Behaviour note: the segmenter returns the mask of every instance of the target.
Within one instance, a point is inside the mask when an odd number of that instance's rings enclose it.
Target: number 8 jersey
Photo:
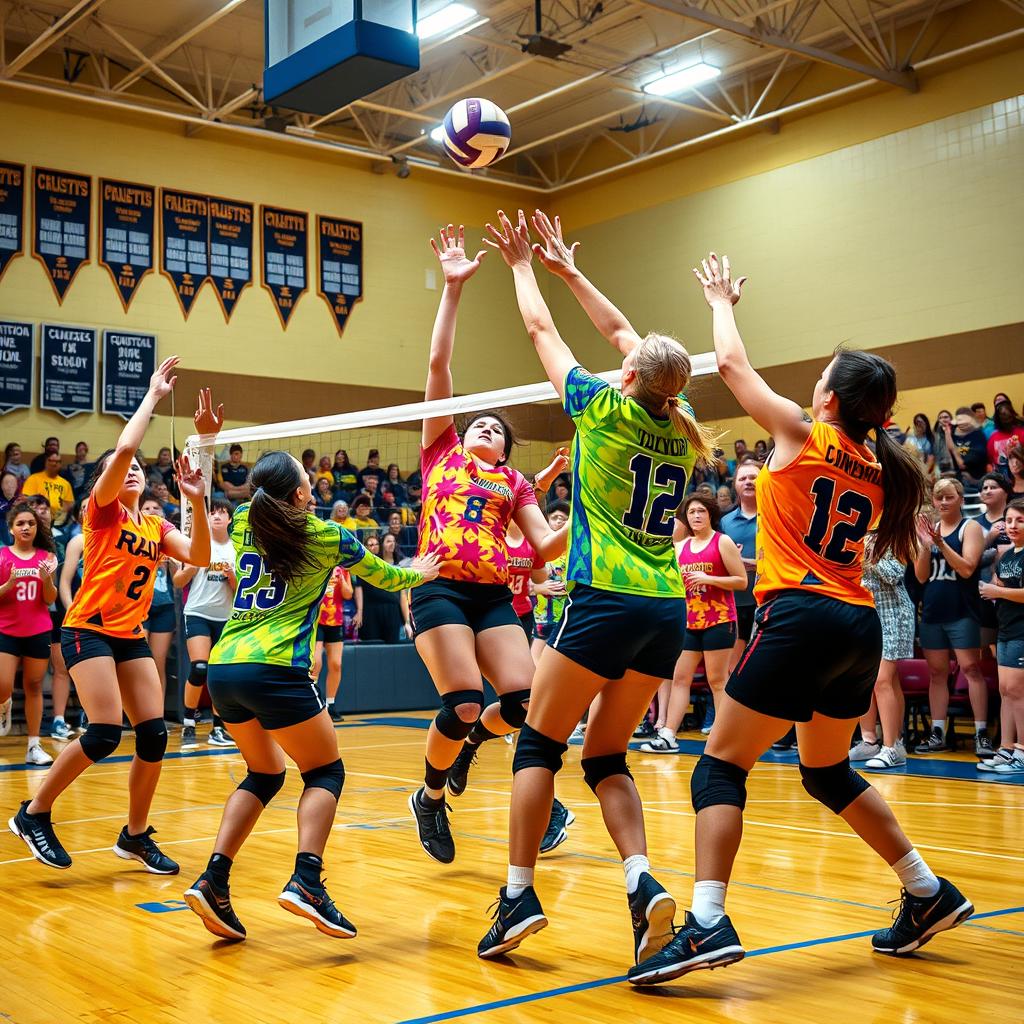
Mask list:
[[[760,605],[778,591],[798,589],[819,593],[850,604],[874,606],[872,594],[862,583],[865,535],[880,519],[883,499],[881,468],[870,449],[853,441],[830,423],[815,422],[799,455],[783,469],[772,470],[769,464],[756,481],[758,515],[756,599]]]
[[[655,597],[685,598],[684,586],[672,543],[674,515],[683,500],[696,457],[687,439],[678,435],[669,420],[652,417],[643,406],[577,365],[566,374],[563,405],[577,427],[572,447],[572,498],[566,583],[584,583],[597,589]]]

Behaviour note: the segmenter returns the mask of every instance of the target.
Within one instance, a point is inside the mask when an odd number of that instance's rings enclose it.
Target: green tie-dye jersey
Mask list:
[[[648,596],[684,598],[684,589],[672,542],[674,515],[683,500],[696,457],[687,439],[678,435],[669,421],[652,417],[641,405],[577,365],[565,378],[564,407],[577,426],[572,448],[572,494],[567,573],[568,584],[583,583],[598,589]]]
[[[322,521],[311,514],[307,517],[311,551],[317,563],[317,569],[304,573],[286,584],[274,578],[267,570],[262,557],[253,544],[248,517],[249,504],[244,504],[234,512],[230,539],[235,547],[237,583],[232,613],[209,657],[210,664],[263,663],[310,670],[320,604],[333,569],[340,564],[354,574],[382,590],[397,591],[416,586],[423,581],[420,573],[386,563],[368,551],[349,530],[332,521]]]

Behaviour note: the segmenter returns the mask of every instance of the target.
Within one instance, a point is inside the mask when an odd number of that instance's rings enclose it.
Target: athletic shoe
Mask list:
[[[871,946],[875,952],[893,956],[903,956],[913,952],[928,942],[935,934],[958,926],[974,912],[974,907],[947,879],[939,878],[939,889],[936,894],[926,897],[916,897],[903,888],[898,909],[892,926],[874,934]]]
[[[294,873],[278,898],[279,905],[291,913],[311,921],[319,931],[331,937],[344,938],[355,938],[357,931],[355,925],[348,921],[332,900],[323,883],[313,886],[307,883]]]
[[[851,748],[848,756],[851,761],[866,761],[879,755],[882,749],[882,745],[877,742],[871,742],[861,739],[858,743]]]
[[[771,745],[771,749],[776,752],[785,752],[793,750],[797,745],[795,727],[791,727],[789,731],[781,738]]]
[[[69,741],[73,734],[71,729],[63,718],[55,718],[52,724],[50,734],[51,739],[59,741]]]
[[[196,726],[182,726],[180,748],[181,750],[192,749],[198,746],[198,742],[196,734]]]
[[[579,722],[570,735],[568,742],[571,744],[576,742],[581,743],[583,742],[585,733],[585,726]]]
[[[654,753],[677,753],[679,749],[678,743],[674,734],[668,728],[660,728],[656,737],[642,744],[640,748],[641,752]]]
[[[518,947],[524,939],[547,926],[547,921],[533,886],[528,886],[519,896],[511,899],[506,896],[506,887],[501,887],[498,900],[492,905],[494,924],[478,945],[478,957],[486,958],[502,955]]]
[[[709,698],[706,704],[704,717],[700,731],[704,735],[710,735],[715,719],[715,708],[713,700]]]
[[[1019,777],[1024,776],[1024,751],[1018,750],[1008,763],[995,766],[994,772],[1003,775],[1014,775]]]
[[[86,714],[83,709],[80,715],[79,722],[74,731],[76,735],[82,735],[87,731],[88,723],[88,719]]]
[[[636,892],[627,897],[631,915],[634,938],[635,963],[660,952],[673,938],[673,921],[676,905],[672,896],[647,872],[642,872]]]
[[[898,740],[892,747],[883,746],[878,755],[870,758],[866,762],[865,767],[872,769],[885,769],[905,767],[907,759],[906,749],[902,741]]]
[[[27,748],[25,762],[27,765],[38,766],[46,766],[53,763],[53,759],[37,742]]]
[[[991,741],[986,730],[982,730],[976,733],[975,740],[975,746],[976,756],[982,760],[993,757],[995,752],[992,746]]]
[[[344,717],[340,710],[333,704],[328,707],[329,714],[333,722],[341,722],[345,721]]]
[[[207,741],[209,745],[225,747],[233,747],[237,745],[229,733],[222,726],[215,726],[212,729]]]
[[[208,872],[204,872],[184,894],[184,899],[191,910],[199,916],[207,930],[218,937],[233,940],[245,940],[246,930],[233,911],[228,888],[221,888],[216,885]]]
[[[932,729],[931,733],[927,739],[917,744],[915,748],[915,753],[920,754],[927,754],[945,751],[948,749],[948,744],[945,736],[942,730],[937,726]]]
[[[457,797],[462,795],[466,788],[468,781],[468,776],[471,766],[477,761],[478,745],[465,742],[455,761],[449,769],[447,779],[447,787],[452,796]]]
[[[652,723],[646,718],[642,720],[633,733],[633,738],[650,738],[656,735],[657,731]]]
[[[686,912],[683,925],[663,949],[629,969],[627,976],[631,983],[637,985],[660,984],[697,970],[728,966],[744,958],[745,951],[728,916],[722,916],[715,925],[706,928],[699,925],[690,912]]]
[[[976,770],[987,772],[993,772],[997,766],[1009,763],[1014,757],[1014,748],[1000,748],[992,757],[981,761],[976,766]]]
[[[548,826],[539,848],[539,854],[547,854],[563,843],[567,837],[566,829],[576,820],[573,812],[564,807],[556,797],[553,804]]]
[[[112,850],[120,858],[126,860],[136,860],[143,864],[150,873],[165,875],[173,875],[179,872],[179,865],[164,854],[150,837],[156,831],[151,825],[140,836],[130,836],[124,825]]]
[[[7,736],[10,732],[12,721],[12,711],[13,699],[9,698],[0,703],[0,737]]]
[[[424,806],[421,802],[421,796],[425,793],[422,787],[409,796],[408,804],[416,823],[419,839],[424,849],[431,858],[445,864],[452,863],[455,857],[455,846],[447,816],[448,806],[442,797],[439,806],[433,808]]]
[[[24,840],[35,859],[48,866],[60,869],[68,869],[73,861],[55,835],[49,812],[33,815],[26,812],[30,801],[22,801],[17,813],[8,822],[10,831]]]

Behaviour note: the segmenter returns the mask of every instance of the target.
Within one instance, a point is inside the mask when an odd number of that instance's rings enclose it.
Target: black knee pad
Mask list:
[[[96,763],[114,753],[121,740],[122,730],[120,725],[94,723],[90,722],[80,740],[82,751],[92,762]]]
[[[162,718],[155,718],[134,725],[135,739],[135,751],[140,760],[152,763],[161,761],[166,750],[168,738],[166,727]]]
[[[596,795],[597,786],[605,779],[614,775],[623,775],[632,778],[627,765],[627,757],[626,752],[582,758],[581,763],[586,783]]]
[[[523,705],[529,701],[531,692],[528,688],[507,693],[499,696],[499,709],[502,720],[515,729],[519,729],[524,725],[527,715],[527,708]]]
[[[317,788],[324,789],[333,794],[336,800],[340,798],[345,778],[345,772],[343,762],[340,758],[333,762],[301,773],[304,789]]]
[[[238,789],[251,793],[259,799],[265,808],[283,786],[286,774],[285,770],[277,774],[267,773],[259,773],[250,771],[239,785]]]
[[[442,707],[435,717],[434,723],[440,733],[451,740],[465,741],[484,707],[483,692],[474,690],[463,690],[441,695]],[[464,721],[456,712],[457,706],[473,703],[477,708],[473,721]]]
[[[198,687],[202,687],[206,685],[207,681],[208,663],[205,661],[197,661],[191,663],[188,681],[191,684]]]
[[[738,766],[704,753],[700,757],[691,777],[691,799],[694,810],[698,812],[707,807],[722,805],[734,806],[744,810],[746,799],[746,781],[748,772]]]
[[[560,743],[538,732],[527,724],[524,724],[520,731],[513,762],[513,774],[528,767],[538,767],[545,768],[555,774],[561,769],[563,757],[568,748],[567,743]]]
[[[807,767],[801,763],[799,767],[803,786],[808,794],[820,802],[838,816],[870,786],[865,779],[851,768],[849,758],[845,759],[831,766],[814,768]]]

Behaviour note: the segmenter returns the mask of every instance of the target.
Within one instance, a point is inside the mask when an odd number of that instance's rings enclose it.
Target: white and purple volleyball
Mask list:
[[[490,165],[503,155],[510,144],[511,134],[510,122],[504,111],[491,101],[478,98],[460,100],[447,112],[443,123],[442,142],[447,153],[454,162],[467,169],[481,168]]]

